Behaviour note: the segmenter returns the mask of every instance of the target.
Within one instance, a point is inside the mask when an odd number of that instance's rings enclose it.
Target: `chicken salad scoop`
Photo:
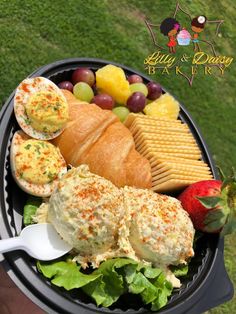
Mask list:
[[[193,248],[194,229],[190,219],[178,200],[168,196],[159,194],[147,189],[138,189],[130,187],[118,188],[109,181],[90,172],[86,164],[79,167],[70,169],[61,179],[56,190],[52,194],[48,202],[41,205],[38,209],[35,216],[36,222],[50,222],[65,241],[72,245],[74,249],[74,258],[84,269],[90,265],[94,268],[98,267],[101,262],[114,257],[128,257],[147,264],[161,267],[165,272],[174,286],[180,286],[180,282],[174,278],[168,270],[168,266],[184,263],[194,255]]]

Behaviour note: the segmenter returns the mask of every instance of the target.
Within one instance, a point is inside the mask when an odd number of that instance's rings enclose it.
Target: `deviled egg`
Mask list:
[[[60,177],[67,172],[66,164],[58,148],[46,141],[33,139],[22,131],[17,131],[13,137],[11,145],[10,160],[13,177],[20,188],[29,194],[37,196],[46,197],[50,196],[56,187]]]
[[[68,108],[68,104],[61,90],[51,81],[43,77],[37,77],[33,78],[28,78],[22,81],[17,88],[14,99],[14,110],[17,121],[24,132],[33,138],[44,140],[52,139],[58,136],[63,130],[68,120],[69,115]]]

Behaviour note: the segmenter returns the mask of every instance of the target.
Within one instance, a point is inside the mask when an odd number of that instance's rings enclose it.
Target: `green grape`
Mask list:
[[[133,83],[135,84],[130,84],[130,89],[132,93],[136,92],[140,92],[144,94],[146,98],[148,94],[148,90],[145,84],[141,83]]]
[[[80,82],[75,85],[74,84],[73,92],[75,97],[82,101],[90,102],[94,96],[94,93],[92,89],[87,83],[83,82]]]
[[[127,107],[119,106],[120,107],[116,107],[112,109],[113,113],[119,118],[121,122],[124,122],[127,116],[130,112],[128,108]]]

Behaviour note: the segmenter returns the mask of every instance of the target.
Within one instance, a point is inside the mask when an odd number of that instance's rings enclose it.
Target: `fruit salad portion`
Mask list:
[[[88,102],[89,103],[94,103],[103,109],[111,110],[117,115],[121,122],[124,122],[130,112],[143,114],[154,117],[163,117],[171,119],[177,119],[179,112],[179,104],[171,95],[164,93],[160,84],[155,82],[150,82],[146,84],[141,76],[134,74],[126,76],[122,68],[116,66],[111,64],[108,64],[94,72],[90,69],[81,67],[73,71],[70,81],[59,82],[58,87],[71,91],[79,100]]]

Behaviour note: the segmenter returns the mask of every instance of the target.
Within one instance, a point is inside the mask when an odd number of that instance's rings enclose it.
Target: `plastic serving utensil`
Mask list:
[[[0,240],[0,253],[3,253],[15,250],[23,250],[27,252],[31,256],[35,258],[43,261],[47,261],[55,259],[61,257],[72,249],[72,246],[66,243],[59,235],[54,228],[52,224],[46,223],[40,224],[35,224],[28,226],[24,228],[19,236],[12,238]]]

